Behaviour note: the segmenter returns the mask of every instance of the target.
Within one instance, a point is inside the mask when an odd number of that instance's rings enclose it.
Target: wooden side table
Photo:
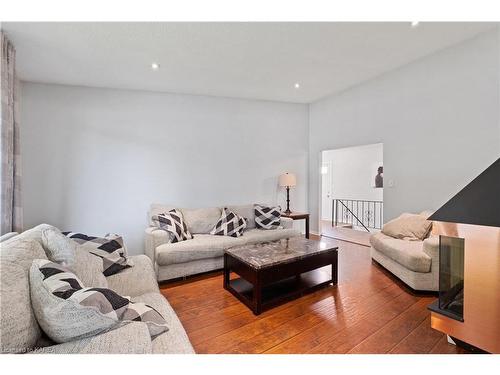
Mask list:
[[[308,213],[292,212],[289,214],[283,213],[282,211],[281,216],[285,217],[290,218],[295,221],[296,220],[305,220],[305,238],[309,239],[309,218],[310,214]]]

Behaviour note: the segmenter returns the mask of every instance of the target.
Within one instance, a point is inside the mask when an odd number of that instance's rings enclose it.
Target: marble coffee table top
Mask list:
[[[292,238],[262,243],[238,246],[225,250],[225,252],[254,268],[258,269],[276,265],[281,263],[285,263],[338,248],[335,241],[326,239],[316,240],[311,240],[300,237],[292,237]]]

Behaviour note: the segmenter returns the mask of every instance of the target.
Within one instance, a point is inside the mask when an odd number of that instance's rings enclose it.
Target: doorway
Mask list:
[[[383,224],[383,143],[372,144],[336,149],[326,150],[321,153],[321,202],[320,206],[321,230],[321,235],[338,239],[346,240],[364,245],[369,246],[369,238],[371,234],[380,230]]]

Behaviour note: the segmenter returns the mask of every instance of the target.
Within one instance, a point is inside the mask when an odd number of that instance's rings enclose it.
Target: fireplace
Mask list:
[[[439,258],[439,298],[429,306],[431,313],[431,326],[453,338],[455,342],[468,344],[490,353],[500,353],[500,196],[500,158],[495,162],[428,218],[433,221],[433,232],[440,235]]]
[[[431,310],[459,321],[464,321],[463,315],[464,303],[464,256],[465,242],[464,238],[441,235],[439,242],[439,297],[437,301],[429,307]]]

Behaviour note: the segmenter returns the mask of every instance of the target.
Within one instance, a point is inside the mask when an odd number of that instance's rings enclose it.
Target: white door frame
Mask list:
[[[328,215],[325,215],[324,208],[323,193],[324,195],[323,189],[324,185],[323,184],[325,178],[329,180],[327,181],[328,187],[328,198],[331,198],[333,195],[333,191],[332,180],[333,182],[332,173],[332,165],[333,165],[332,161],[323,162],[322,160],[321,165],[320,173],[321,183],[321,200],[320,215],[321,221],[330,219],[331,211],[331,207],[327,208]],[[323,167],[327,167],[327,173],[323,175]]]

